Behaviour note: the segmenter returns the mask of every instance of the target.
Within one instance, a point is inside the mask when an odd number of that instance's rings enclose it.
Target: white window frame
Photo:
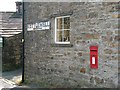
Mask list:
[[[70,40],[69,42],[58,42],[57,39],[57,19],[60,18],[69,17],[71,16],[59,16],[61,17],[56,17],[55,20],[55,43],[58,44],[70,44]]]
[[[0,47],[3,47],[3,39],[4,38],[0,37],[0,45],[1,43]]]

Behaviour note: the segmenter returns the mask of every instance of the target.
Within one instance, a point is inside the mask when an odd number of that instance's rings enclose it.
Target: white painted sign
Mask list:
[[[43,22],[36,23],[28,24],[27,27],[27,31],[39,30],[43,30],[50,29],[50,21],[45,21]]]
[[[95,57],[92,57],[92,64],[95,64]]]

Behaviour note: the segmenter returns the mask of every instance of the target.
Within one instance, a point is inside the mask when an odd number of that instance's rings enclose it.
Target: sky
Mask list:
[[[11,12],[12,11],[16,11],[16,3],[14,2],[19,1],[23,1],[21,0],[1,0],[0,3],[0,12],[3,11],[7,11]]]

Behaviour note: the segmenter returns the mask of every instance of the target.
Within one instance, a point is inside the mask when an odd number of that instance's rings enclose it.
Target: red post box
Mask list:
[[[90,68],[97,69],[98,67],[98,46],[90,46]]]

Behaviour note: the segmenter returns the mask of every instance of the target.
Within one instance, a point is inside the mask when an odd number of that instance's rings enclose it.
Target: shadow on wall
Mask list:
[[[2,70],[4,71],[8,71],[17,69],[21,67],[22,66],[21,61],[22,63],[22,40],[21,42],[22,38],[22,34],[20,34],[10,37],[4,37],[3,40],[2,57]]]

